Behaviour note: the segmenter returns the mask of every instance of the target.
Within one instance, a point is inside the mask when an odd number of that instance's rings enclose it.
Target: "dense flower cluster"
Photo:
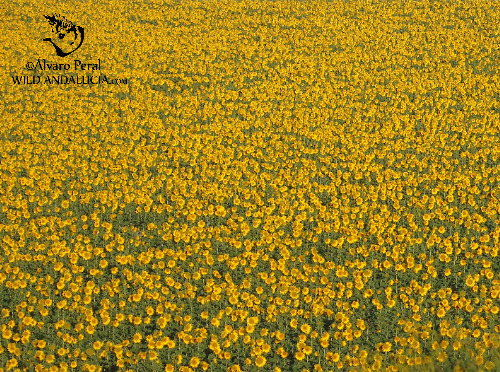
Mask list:
[[[129,85],[116,87],[6,86],[3,92],[0,156],[0,371],[108,371],[115,365],[122,371],[305,371],[430,369],[429,363],[459,370],[474,364],[484,370],[498,370],[500,269],[498,256],[500,229],[500,104],[497,42],[500,13],[494,1],[193,1],[153,0],[145,2],[102,2],[98,6],[61,9],[54,3],[23,5],[57,10],[83,25],[96,24],[78,58],[101,59],[104,69],[128,75]],[[33,45],[29,36],[26,47],[6,49],[4,55],[18,63],[49,50],[47,44]],[[24,9],[14,27],[4,31],[10,41],[37,29],[22,14],[37,14],[41,9]]]

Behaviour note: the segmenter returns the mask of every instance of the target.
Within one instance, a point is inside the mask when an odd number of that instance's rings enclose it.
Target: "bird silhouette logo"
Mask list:
[[[55,37],[48,37],[43,39],[43,41],[48,41],[53,45],[58,56],[63,57],[69,55],[79,48],[82,44],[84,39],[84,28],[76,25],[72,22],[68,21],[65,17],[56,14],[45,15],[44,16],[52,27],[52,31],[55,35]]]

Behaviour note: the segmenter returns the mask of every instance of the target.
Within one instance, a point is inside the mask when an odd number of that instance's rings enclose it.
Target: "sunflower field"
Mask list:
[[[0,183],[0,371],[128,371],[297,372],[330,371],[500,371],[500,243],[500,6],[497,1],[452,0],[253,1],[249,0],[45,1],[12,1],[1,4]],[[125,79],[121,84],[14,84],[12,75],[63,76],[71,72],[52,68],[61,63],[76,69],[77,61],[91,65],[99,60],[100,71],[79,71]],[[43,14],[59,12],[86,30],[82,46],[67,57],[56,56],[53,47],[42,39],[48,25]],[[28,72],[27,62],[43,61],[53,67]]]

